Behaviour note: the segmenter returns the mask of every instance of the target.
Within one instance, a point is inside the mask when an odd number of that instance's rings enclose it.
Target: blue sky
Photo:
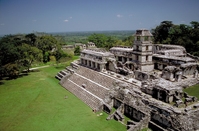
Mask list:
[[[33,31],[44,32],[57,32],[80,31],[93,31],[116,30],[134,30],[142,28],[149,29],[155,28],[161,22],[165,20],[173,21],[174,24],[188,24],[192,21],[199,21],[199,0],[0,0],[0,35],[8,34],[23,33],[32,33]]]

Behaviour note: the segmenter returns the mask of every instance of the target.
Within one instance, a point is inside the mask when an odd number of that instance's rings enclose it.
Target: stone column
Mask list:
[[[95,63],[98,64],[96,66],[98,70],[100,70],[100,66],[99,63]]]
[[[123,56],[122,59],[122,63],[126,62],[125,61]]]
[[[83,64],[83,59],[81,57],[80,62],[80,64]]]
[[[198,76],[198,72],[197,68],[194,72],[194,78],[197,78]]]
[[[100,64],[100,71],[102,71],[102,68],[103,70],[105,65],[104,64]]]
[[[159,101],[160,92],[161,91],[157,90],[157,98]]]
[[[93,68],[93,62],[91,60],[91,68]]]
[[[129,58],[127,58],[127,61],[129,61]]]
[[[178,82],[181,81],[182,75],[182,71],[178,71],[175,75],[176,75],[175,78],[176,76],[175,80]]]
[[[95,63],[95,67],[98,71],[98,65],[97,67],[98,63],[96,61]]]
[[[87,65],[89,68],[89,60],[87,60]]]

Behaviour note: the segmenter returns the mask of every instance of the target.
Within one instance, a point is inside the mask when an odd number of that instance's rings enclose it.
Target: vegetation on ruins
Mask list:
[[[93,113],[91,109],[80,100],[68,91],[61,87],[57,79],[54,78],[57,72],[63,69],[70,64],[71,61],[68,61],[68,63],[39,69],[32,72],[27,75],[14,80],[1,80],[0,83],[0,119],[0,130],[6,131],[9,130],[60,130],[78,131],[82,130],[86,131],[105,131],[125,131],[126,127],[114,120],[108,121],[106,119],[108,115],[104,113],[100,116],[96,115],[100,113]]]
[[[154,29],[152,29],[152,33],[154,38],[154,43],[161,44],[171,44],[180,45],[186,48],[187,52],[192,54],[196,56],[199,56],[199,22],[194,21],[190,22],[190,25],[182,24],[176,25],[178,24],[173,24],[172,21],[163,21]]]
[[[48,35],[37,36],[34,34],[28,34],[26,35],[9,35],[5,36],[0,39],[0,51],[1,49],[0,56],[0,77],[7,76],[11,78],[16,78],[21,72],[25,70],[28,71],[31,66],[33,62],[43,62],[45,63],[50,61],[50,58],[54,57],[57,62],[59,62],[62,57],[72,57],[72,55],[62,51],[61,49],[60,42],[52,36]]]

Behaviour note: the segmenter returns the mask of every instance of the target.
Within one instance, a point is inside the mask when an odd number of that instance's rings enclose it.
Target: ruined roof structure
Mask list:
[[[103,111],[109,114],[107,120],[114,119],[123,123],[127,127],[127,131],[138,131],[146,127],[153,129],[151,130],[172,131],[190,131],[199,130],[199,102],[195,96],[190,96],[186,93],[182,91],[185,88],[199,83],[198,73],[199,67],[197,60],[186,53],[185,47],[174,45],[153,44],[151,39],[152,35],[149,30],[143,30],[137,30],[134,36],[136,41],[132,42],[133,47],[114,47],[109,50],[111,51],[106,51],[99,49],[84,49],[81,53],[80,60],[72,62],[71,65],[64,70],[60,71],[56,76],[60,81],[61,85],[79,98],[95,111]],[[129,117],[129,121],[125,121],[125,117]]]
[[[86,49],[81,52],[83,54],[88,54],[98,56],[113,56],[113,54],[109,52],[105,51],[93,50],[89,49],[91,50]]]

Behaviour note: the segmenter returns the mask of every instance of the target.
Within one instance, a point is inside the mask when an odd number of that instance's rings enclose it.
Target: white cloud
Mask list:
[[[122,15],[118,14],[117,17],[119,18],[124,17]]]
[[[72,19],[72,17],[69,18]]]
[[[64,20],[64,22],[68,22],[70,20],[65,19],[67,20]]]

